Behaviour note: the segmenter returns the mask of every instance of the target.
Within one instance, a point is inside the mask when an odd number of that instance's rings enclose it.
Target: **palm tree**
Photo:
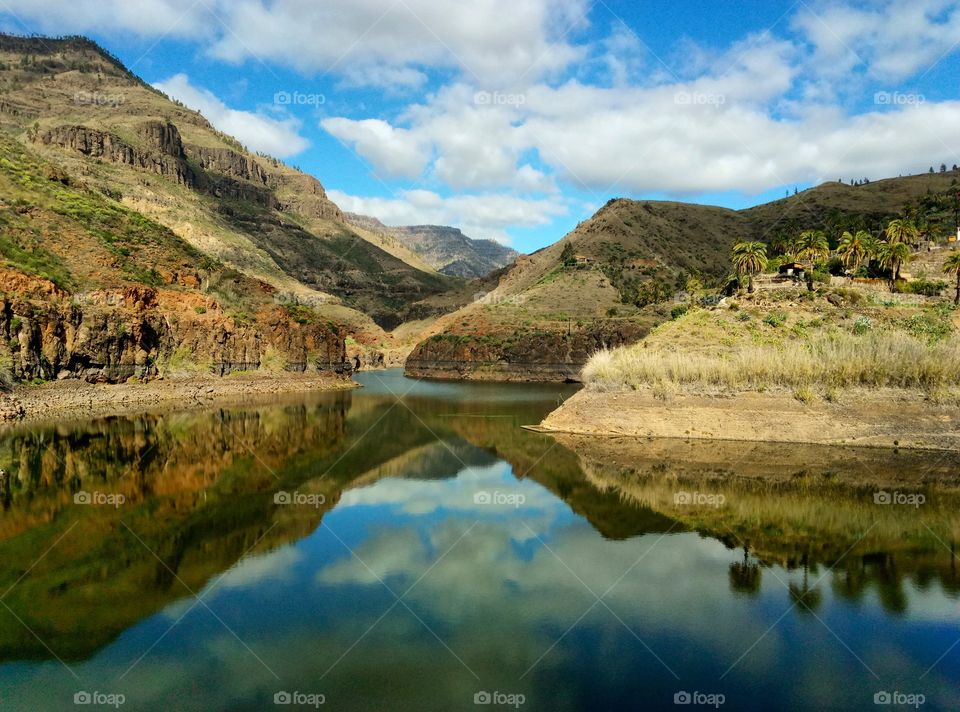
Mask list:
[[[901,242],[893,243],[885,242],[881,244],[878,256],[878,260],[881,266],[890,270],[892,274],[892,282],[894,283],[900,279],[900,270],[903,264],[909,260],[912,254],[911,248],[908,244]]]
[[[783,230],[778,230],[772,237],[769,245],[776,255],[787,255],[792,249],[792,241]]]
[[[837,253],[843,261],[845,267],[852,271],[856,271],[867,256],[868,258],[868,244],[873,241],[873,236],[865,230],[859,230],[854,234],[848,231],[844,232],[837,249]]]
[[[824,262],[829,256],[830,251],[828,238],[823,231],[817,230],[808,230],[801,233],[794,246],[796,258],[801,261],[806,260],[810,262],[811,268],[818,262]]]
[[[754,293],[753,275],[766,269],[768,263],[766,243],[758,242],[740,242],[733,247],[732,256],[733,265],[738,275],[748,275],[748,293]]]
[[[886,234],[887,240],[890,244],[903,243],[910,245],[916,245],[919,240],[920,232],[914,223],[907,219],[897,219],[891,221],[886,229]]]
[[[955,304],[960,305],[960,252],[956,252],[948,257],[943,269],[944,274],[954,274],[956,277],[956,289]]]

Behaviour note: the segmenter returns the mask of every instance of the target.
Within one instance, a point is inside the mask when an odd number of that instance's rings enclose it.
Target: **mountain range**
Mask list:
[[[673,202],[613,200],[554,245],[524,256],[491,241],[471,240],[458,229],[432,226],[390,228],[372,218],[342,213],[318,180],[269,156],[252,152],[200,115],[146,84],[95,43],[80,37],[57,39],[0,35],[0,290],[5,295],[0,324],[0,372],[13,380],[79,377],[108,381],[185,371],[332,370],[401,363],[415,376],[575,379],[583,363],[596,349],[635,341],[666,319],[691,282],[716,285],[729,274],[729,248],[740,239],[766,240],[808,228],[876,227],[911,204],[929,203],[945,214],[951,212],[958,173],[932,173],[853,186],[831,183],[743,211]]]

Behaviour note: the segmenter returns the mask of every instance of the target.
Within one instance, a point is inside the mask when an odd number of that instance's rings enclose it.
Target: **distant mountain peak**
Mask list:
[[[459,227],[426,225],[391,227],[374,217],[354,214],[345,214],[346,221],[358,227],[390,236],[418,254],[429,264],[443,274],[468,278],[480,278],[513,263],[520,254],[514,250],[489,239],[476,239],[466,236]]]

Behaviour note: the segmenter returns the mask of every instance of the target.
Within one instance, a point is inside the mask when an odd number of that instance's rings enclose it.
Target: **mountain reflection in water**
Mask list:
[[[412,382],[393,372],[364,374],[362,390],[273,400],[268,404],[17,428],[0,438],[0,602],[0,703],[3,709],[64,709],[79,689],[124,693],[126,709],[265,710],[280,690],[315,691],[331,709],[473,709],[473,695],[485,689],[524,695],[526,710],[672,708],[674,693],[692,689],[722,693],[734,709],[860,709],[886,688],[925,693],[927,710],[959,705],[957,636],[958,463],[954,456],[784,446],[552,437],[525,431],[573,391],[568,387]]]

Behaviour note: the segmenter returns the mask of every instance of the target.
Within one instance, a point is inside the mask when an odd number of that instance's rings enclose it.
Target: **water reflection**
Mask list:
[[[4,510],[0,522],[0,614],[0,683],[4,709],[63,709],[78,689],[121,690],[130,709],[262,710],[279,690],[322,691],[332,709],[473,709],[473,695],[482,689],[524,694],[531,710],[667,708],[677,689],[718,690],[735,709],[862,709],[886,683],[922,686],[931,709],[956,706],[956,657],[933,666],[958,636],[956,541],[958,530],[954,459],[834,450],[552,438],[525,431],[570,391],[545,387],[411,383],[391,373],[368,375],[364,390],[189,414],[122,418],[17,430],[0,440]],[[923,507],[875,505],[874,494],[881,489],[925,494]],[[119,507],[75,504],[78,492],[124,496]],[[301,495],[301,506],[278,503],[280,493]]]

